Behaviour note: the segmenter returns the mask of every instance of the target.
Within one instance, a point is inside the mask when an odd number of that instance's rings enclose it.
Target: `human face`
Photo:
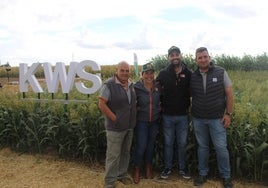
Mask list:
[[[168,60],[169,62],[174,64],[175,65],[180,65],[181,59],[181,54],[177,51],[175,50],[171,52],[168,56]]]
[[[195,60],[201,72],[205,72],[208,71],[210,64],[210,57],[208,53],[208,51],[204,51],[196,53],[196,58]]]
[[[129,81],[128,80],[130,76],[130,68],[129,64],[125,62],[122,62],[118,64],[116,71],[116,75],[119,80],[121,83],[125,83]]]
[[[142,77],[143,81],[145,84],[149,84],[153,83],[154,79],[154,71],[150,70],[143,72]]]

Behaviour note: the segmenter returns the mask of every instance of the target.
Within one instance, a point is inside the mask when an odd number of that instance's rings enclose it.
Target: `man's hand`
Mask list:
[[[222,117],[222,121],[224,128],[228,128],[231,124],[231,116],[227,114],[224,114],[223,119]]]

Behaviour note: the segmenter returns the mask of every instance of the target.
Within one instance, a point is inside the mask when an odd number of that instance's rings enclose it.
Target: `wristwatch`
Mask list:
[[[233,114],[231,113],[227,112],[224,114],[231,116]]]

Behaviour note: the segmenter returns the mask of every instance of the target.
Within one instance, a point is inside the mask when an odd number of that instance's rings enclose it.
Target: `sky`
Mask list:
[[[124,60],[133,65],[135,52],[137,54],[139,66],[144,64],[154,57],[167,54],[168,48],[174,45],[180,48],[183,55],[190,54],[194,55],[196,48],[203,46],[207,47],[211,56],[221,55],[242,56],[246,54],[255,55],[266,53],[268,49],[268,29],[267,24],[268,14],[267,7],[262,0],[170,0],[99,0],[95,1],[79,0],[0,0],[0,59],[1,65],[8,63],[12,66],[17,66],[21,63],[26,63],[30,65],[37,62],[43,63],[48,62],[54,65],[58,62],[68,64],[72,61],[80,62],[84,60],[92,60],[101,65],[112,65]]]

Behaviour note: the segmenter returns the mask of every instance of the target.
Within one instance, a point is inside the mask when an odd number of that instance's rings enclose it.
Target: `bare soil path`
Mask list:
[[[14,152],[7,148],[5,148],[0,150],[0,187],[3,188],[103,188],[104,167],[100,165],[93,165],[77,162],[68,161],[60,159],[58,157],[51,155],[38,155],[22,154]],[[134,184],[126,186],[120,183],[117,183],[116,188],[132,188],[136,187],[149,188],[190,188],[194,187],[192,180],[184,180],[176,176],[176,174],[174,174],[167,180],[160,180],[157,176],[152,180],[142,179],[138,185]],[[247,183],[239,181],[234,181],[234,188],[268,188],[264,185]],[[208,188],[221,188],[222,186],[220,181],[209,180],[203,187]]]

